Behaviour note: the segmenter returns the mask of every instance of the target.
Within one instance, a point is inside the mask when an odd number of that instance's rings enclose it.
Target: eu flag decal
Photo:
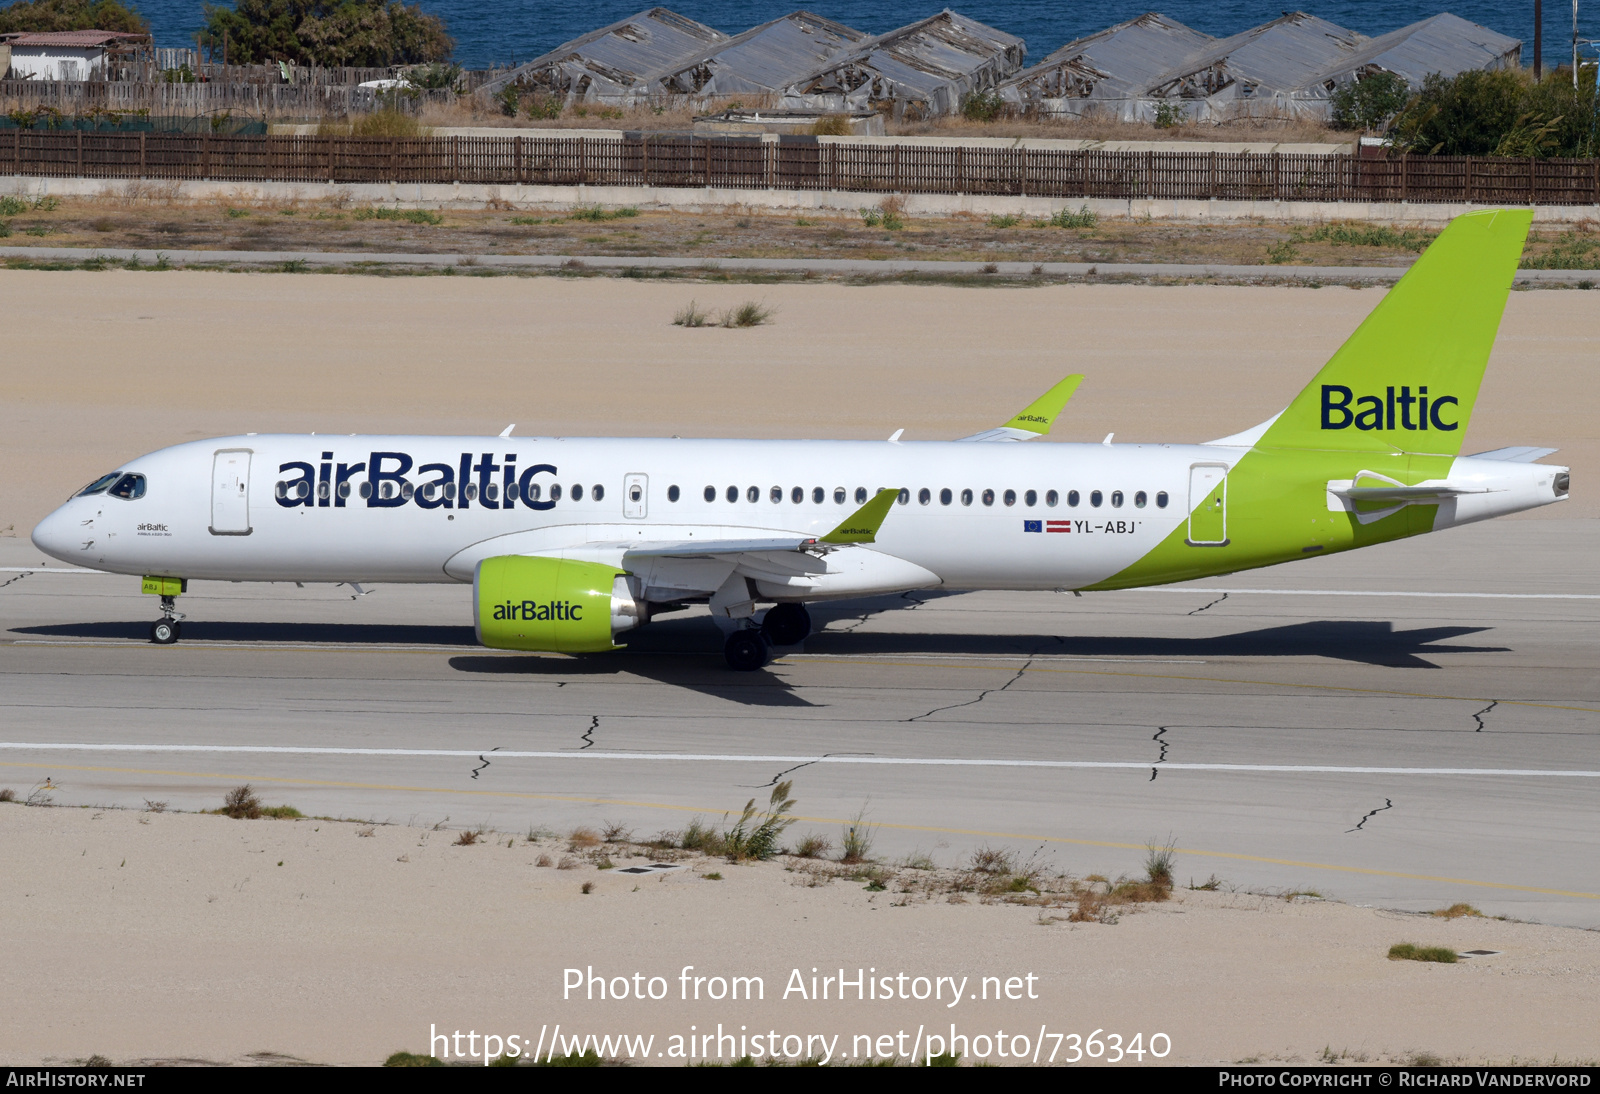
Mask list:
[[[1023,527],[1024,532],[1038,533],[1043,531],[1042,521],[1038,520],[1023,520]]]

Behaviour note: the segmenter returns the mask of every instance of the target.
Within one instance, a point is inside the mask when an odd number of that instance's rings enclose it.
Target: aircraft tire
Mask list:
[[[761,625],[762,632],[774,646],[788,646],[800,643],[811,633],[812,625],[807,609],[800,603],[780,603],[768,611]]]
[[[181,631],[180,625],[177,621],[170,619],[161,619],[151,624],[150,635],[151,642],[155,644],[172,644],[178,641]]]
[[[724,653],[729,667],[736,671],[748,672],[758,670],[765,665],[768,655],[768,647],[758,632],[751,630],[739,630],[730,635],[725,644]]]

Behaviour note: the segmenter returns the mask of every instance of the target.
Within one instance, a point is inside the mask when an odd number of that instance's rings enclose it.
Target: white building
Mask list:
[[[10,59],[8,79],[79,81],[105,78],[108,58],[112,52],[133,42],[149,40],[145,35],[97,30],[58,32],[24,32],[7,35],[0,39],[0,48],[9,47]]]

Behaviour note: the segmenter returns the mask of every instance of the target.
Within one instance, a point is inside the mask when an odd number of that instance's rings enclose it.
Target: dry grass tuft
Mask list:
[[[806,833],[798,842],[790,853],[796,857],[808,859],[824,858],[832,848],[831,840],[817,833]]]
[[[540,854],[535,862],[534,866],[547,868],[553,866],[554,862],[550,855],[546,854]]]
[[[756,301],[747,301],[737,307],[726,309],[722,314],[719,325],[725,328],[745,328],[768,324],[778,309]]]
[[[620,822],[602,821],[603,827],[601,837],[604,843],[627,843],[632,842],[633,830]]]
[[[152,813],[162,813],[167,809],[169,802],[162,800],[158,800],[144,799],[145,811]]]
[[[4,788],[0,790],[0,802],[16,802],[16,794],[14,790],[10,788]]]
[[[713,323],[711,312],[699,308],[696,301],[692,300],[685,308],[679,310],[674,316],[671,324],[689,328],[707,327]]]
[[[1465,917],[1483,917],[1483,913],[1470,904],[1464,903],[1456,903],[1447,908],[1433,911],[1429,914],[1435,917],[1450,919]]]
[[[602,841],[601,836],[591,828],[580,827],[573,829],[568,838],[568,849],[575,852],[589,849],[599,846]]]
[[[864,805],[855,818],[845,826],[842,837],[840,863],[853,864],[869,861],[875,834],[875,826],[864,823],[866,809]]]
[[[585,881],[580,887],[581,893],[585,895],[591,894],[594,892],[595,886],[594,882],[590,881]]]
[[[561,870],[570,870],[580,868],[581,862],[577,859],[569,855],[563,856],[555,868]]]
[[[1009,874],[1013,867],[1013,856],[1005,850],[986,845],[974,851],[970,865],[973,871],[983,874]]]
[[[479,834],[473,830],[462,830],[454,842],[454,845],[461,846],[470,846],[476,844],[479,840]]]

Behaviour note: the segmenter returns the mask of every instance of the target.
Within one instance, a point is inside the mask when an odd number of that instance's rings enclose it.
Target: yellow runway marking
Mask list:
[[[579,797],[522,792],[462,789],[257,776],[152,769],[19,763],[0,763],[0,767],[128,774],[318,787],[550,801],[632,807],[704,814],[724,813],[728,810],[621,799]],[[1345,873],[1451,884],[1600,901],[1600,894],[1287,859],[1241,853],[1178,848],[1174,851],[1180,854]],[[887,829],[1129,850],[1146,850],[1146,845],[1029,834],[879,822],[875,826]],[[847,818],[796,816],[796,820],[810,823],[847,825],[853,822]]]

